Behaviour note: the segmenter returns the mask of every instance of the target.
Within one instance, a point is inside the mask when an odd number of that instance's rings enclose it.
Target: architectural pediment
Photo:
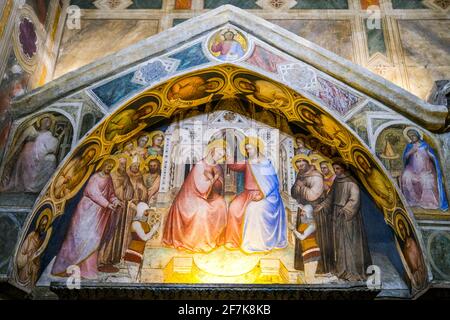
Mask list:
[[[142,63],[187,43],[194,42],[208,32],[228,24],[236,26],[264,43],[265,50],[279,52],[288,59],[294,60],[292,65],[280,63],[280,70],[276,70],[281,75],[281,81],[299,90],[305,90],[305,80],[314,81],[314,72],[322,73],[349,87],[355,92],[382,103],[398,113],[427,129],[434,131],[444,130],[448,109],[444,106],[429,104],[403,89],[375,74],[313,43],[250,13],[230,5],[225,5],[184,22],[176,26],[111,55],[64,75],[40,88],[16,100],[13,104],[13,112],[16,117],[32,112],[47,104],[78,91],[133,68]],[[171,59],[160,62],[164,69],[169,72],[175,62]],[[357,98],[352,96],[350,104]],[[210,62],[218,64],[218,60]],[[296,65],[295,60],[302,64]],[[136,74],[136,80],[141,76]]]

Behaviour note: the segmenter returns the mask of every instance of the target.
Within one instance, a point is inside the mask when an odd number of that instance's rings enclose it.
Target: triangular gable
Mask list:
[[[67,74],[15,101],[12,112],[15,118],[37,110],[60,99],[88,88],[90,95],[107,111],[111,110],[127,97],[178,73],[183,73],[195,68],[222,63],[205,54],[204,44],[211,31],[229,24],[240,29],[248,35],[253,47],[246,56],[234,63],[250,67],[262,73],[276,74],[279,80],[313,100],[319,101],[338,116],[345,118],[346,114],[357,109],[369,99],[375,103],[380,102],[429,130],[444,130],[447,108],[443,106],[431,105],[392,83],[351,62],[259,17],[230,5],[226,5],[176,26],[116,53]],[[100,87],[115,88],[119,84],[124,96],[102,95]]]

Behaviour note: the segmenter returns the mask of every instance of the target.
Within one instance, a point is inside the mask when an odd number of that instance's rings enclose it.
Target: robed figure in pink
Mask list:
[[[67,276],[66,272],[69,266],[76,265],[80,268],[80,274],[82,278],[89,279],[96,279],[98,271],[97,267],[98,253],[104,231],[107,224],[111,216],[122,203],[115,197],[112,179],[110,173],[115,164],[114,160],[106,160],[99,171],[91,176],[85,188],[81,199],[76,208],[69,226],[65,239],[53,265],[52,274],[59,276]]]
[[[194,252],[208,252],[223,244],[223,236],[225,227],[227,223],[227,206],[222,194],[224,179],[222,168],[217,164],[225,157],[225,142],[222,140],[216,140],[208,145],[206,157],[194,165],[183,184],[170,209],[163,233],[163,244],[175,248],[188,250]]]
[[[443,211],[448,211],[448,202],[443,181],[443,177],[437,156],[435,152],[427,142],[423,140],[422,136],[418,130],[409,127],[405,129],[405,134],[410,140],[405,149],[403,155],[404,169],[401,176],[401,188],[409,205],[415,207],[420,207],[426,209],[439,209]]]

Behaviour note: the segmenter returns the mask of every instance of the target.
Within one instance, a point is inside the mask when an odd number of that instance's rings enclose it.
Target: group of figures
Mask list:
[[[141,134],[138,138],[124,143],[122,148],[113,155],[98,165],[96,172],[89,178],[73,213],[67,233],[51,270],[52,275],[59,276],[67,276],[68,268],[75,265],[79,266],[82,277],[88,279],[96,279],[99,271],[108,272],[116,272],[120,270],[115,266],[125,260],[133,264],[141,262],[144,247],[142,243],[152,239],[160,225],[155,225],[151,229],[146,217],[153,211],[150,207],[155,205],[160,183],[161,167],[164,139],[164,133],[160,131],[155,131],[148,134]],[[34,241],[35,245],[30,249],[28,245],[21,248],[18,261],[24,262],[19,266],[18,275],[20,282],[26,283],[35,278],[39,268],[29,266],[37,263],[37,259],[26,260],[30,253],[34,254],[43,243]],[[56,182],[57,188],[61,194],[65,194],[64,190],[71,190],[71,168],[76,167],[83,161],[86,167],[96,151],[88,152],[73,166],[69,166],[66,174],[61,174]],[[40,219],[36,229],[47,234],[48,227],[43,224],[50,219]],[[27,238],[32,237],[34,233],[30,233]]]
[[[234,163],[228,152],[226,140],[214,140],[208,144],[206,156],[193,167],[182,186],[170,209],[164,230],[163,244],[179,249],[183,249],[193,252],[209,252],[223,245],[229,249],[239,249],[246,253],[266,252],[276,249],[281,249],[287,247],[286,222],[286,215],[280,192],[278,177],[271,161],[264,156],[264,143],[258,137],[246,137],[239,142],[240,151],[246,159],[243,163]],[[229,169],[236,172],[242,172],[244,177],[244,188],[228,205],[223,195],[224,185],[224,173],[220,164],[225,161]]]
[[[292,188],[291,193],[292,197],[297,200],[299,207],[297,218],[293,219],[290,229],[294,232],[296,238],[295,251],[295,269],[305,270],[305,278],[307,283],[320,283],[331,281],[336,278],[348,281],[361,281],[366,279],[366,271],[371,262],[371,258],[365,233],[361,208],[360,187],[344,162],[338,158],[332,161],[318,154],[300,154],[295,155],[292,162],[298,172],[295,183]],[[316,272],[322,274],[324,277],[315,277]]]
[[[295,269],[304,271],[306,283],[323,283],[335,281],[364,281],[371,259],[364,227],[361,200],[362,186],[385,215],[386,222],[394,227],[397,238],[402,238],[402,249],[409,253],[407,262],[413,273],[425,270],[418,238],[394,187],[377,162],[340,122],[313,104],[292,94],[287,88],[252,74],[239,72],[234,68],[219,68],[181,77],[131,100],[104,121],[86,137],[57,172],[48,189],[39,200],[17,253],[16,268],[20,283],[35,283],[39,272],[55,276],[69,276],[69,267],[78,266],[83,279],[97,279],[100,272],[113,273],[123,269],[123,263],[142,265],[147,241],[154,240],[151,246],[172,248],[193,253],[207,254],[220,247],[241,251],[245,254],[266,253],[285,248],[292,254],[288,239],[295,238]],[[230,141],[224,132],[230,126],[227,119],[235,119],[229,114],[216,124],[221,133],[202,140],[203,153],[197,153],[185,163],[186,154],[173,146],[178,143],[171,131],[155,126],[159,119],[176,115],[179,110],[201,115],[201,110],[212,107],[213,97],[225,88],[236,90],[236,97],[255,103],[258,116],[264,115],[264,123],[280,129],[286,139],[279,149],[282,158],[270,153],[269,136],[266,131],[249,131],[245,128]],[[418,184],[431,183],[433,177],[439,177],[438,163],[431,160],[432,150],[419,136],[404,152],[408,161],[403,174],[404,185],[412,184],[415,191]],[[405,214],[403,229],[392,222],[394,212],[400,208]],[[46,250],[47,235],[56,221],[60,229]],[[272,110],[278,111],[286,117],[287,131],[279,126]],[[419,168],[435,168],[429,179],[418,179]],[[148,222],[148,215],[161,215],[163,225]],[[47,122],[44,118],[35,128],[49,131]],[[45,250],[44,268],[39,267],[39,256]],[[47,205],[54,217],[43,218]],[[292,215],[293,203],[298,203],[298,212]],[[278,168],[283,173],[281,186],[277,173]],[[236,104],[236,108],[245,109],[238,116],[244,115],[247,108]],[[139,279],[137,270],[133,275],[135,282]],[[292,167],[299,173],[295,180]],[[292,132],[309,132],[308,136]],[[176,184],[170,185],[178,173]],[[411,140],[417,135],[410,131]]]

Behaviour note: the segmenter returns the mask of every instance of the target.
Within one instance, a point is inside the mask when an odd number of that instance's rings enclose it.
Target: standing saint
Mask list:
[[[141,169],[141,163],[142,159],[136,156],[134,157],[132,162],[127,173],[130,179],[134,191],[134,195],[133,200],[140,202],[147,202],[147,190],[144,183],[143,176]]]
[[[273,249],[279,249],[287,247],[287,234],[286,215],[284,205],[279,190],[279,181],[275,170],[272,164],[263,154],[263,150],[264,146],[261,140],[255,137],[246,137],[240,144],[241,153],[247,158],[246,162],[241,164],[227,164],[232,171],[244,172],[244,191],[237,196],[230,204],[228,212],[228,223],[226,231],[226,246],[231,249],[239,248],[248,253],[269,251]]]
[[[336,177],[332,166],[330,162],[326,160],[322,160],[319,164],[320,165],[321,173],[323,174],[324,178],[324,189],[326,193],[330,192],[335,178]]]
[[[412,206],[427,209],[439,209],[443,211],[448,210],[448,203],[443,182],[443,178],[438,160],[434,151],[427,142],[423,140],[419,131],[413,128],[406,128],[406,135],[410,140],[405,149],[403,155],[404,169],[401,176],[401,188],[408,203]]]
[[[48,233],[47,231],[51,223],[50,218],[51,213],[50,209],[45,209],[41,214],[36,224],[36,229],[29,234],[25,239],[18,252],[17,257],[18,279],[19,282],[26,287],[31,287],[37,282],[40,269],[40,259],[41,247],[43,244]]]
[[[102,165],[99,171],[91,176],[83,192],[83,196],[79,202],[71,219],[68,231],[56,259],[52,269],[52,274],[58,276],[67,276],[67,269],[69,266],[76,265],[80,268],[80,274],[82,278],[89,279],[96,279],[98,271],[98,252],[104,232],[110,216],[116,212],[118,207],[123,206],[123,203],[115,197],[113,182],[110,174],[115,164],[114,160],[108,159]]]
[[[23,146],[17,159],[9,159],[15,163],[11,174],[4,183],[3,191],[26,192],[36,193],[40,192],[48,180],[55,171],[57,162],[56,156],[59,144],[59,140],[54,136],[50,130],[52,125],[52,121],[50,117],[44,117],[39,121],[38,131],[33,126],[26,130],[17,143],[18,146]],[[12,154],[16,154],[14,151]]]
[[[144,183],[147,190],[147,200],[149,204],[154,204],[156,201],[157,195],[159,191],[161,178],[161,161],[157,158],[151,158],[148,163],[148,171],[143,177]]]
[[[326,210],[322,210],[317,206],[324,200],[325,192],[325,187],[323,175],[312,165],[309,157],[302,155],[298,155],[293,158],[293,163],[298,172],[296,180],[291,190],[291,195],[301,205],[310,205],[314,208],[315,220],[317,228],[317,238],[320,249],[320,254],[319,269],[321,273],[328,273],[332,272],[334,268],[333,259],[333,239],[331,235],[332,227],[332,222],[329,214]],[[295,260],[294,265],[296,269],[303,270],[302,251],[300,240],[296,239],[295,250]],[[296,225],[300,225],[301,215],[300,216],[301,209],[299,208]]]
[[[413,287],[421,289],[426,283],[427,275],[424,264],[422,258],[422,254],[417,243],[411,234],[410,230],[406,223],[402,219],[398,219],[397,225],[399,236],[402,241],[401,244],[402,252],[410,271],[411,275],[411,279]]]
[[[332,216],[333,226],[332,232],[334,247],[334,259],[335,269],[334,274],[340,279],[350,281],[362,281],[366,279],[366,272],[367,268],[371,263],[371,258],[364,229],[363,220],[360,208],[360,190],[356,180],[352,177],[345,164],[341,161],[336,161],[332,164],[336,175],[332,190],[324,201],[319,207],[330,212]]]
[[[224,159],[226,152],[226,144],[224,140],[216,140],[207,145],[207,153],[204,159],[195,164],[185,180],[169,211],[165,226],[162,240],[164,245],[180,249],[184,249],[195,252],[208,252],[223,244],[223,235],[227,221],[227,208],[225,200],[222,194],[224,183],[223,169],[218,165]]]
[[[126,171],[127,159],[125,158],[119,158],[117,169],[112,171],[111,174],[115,195],[124,205],[116,209],[116,214],[110,217],[102,239],[99,256],[99,270],[103,272],[116,272],[119,270],[114,265],[119,264],[126,249],[129,229],[132,222],[134,211],[128,205],[133,198],[134,190]]]

